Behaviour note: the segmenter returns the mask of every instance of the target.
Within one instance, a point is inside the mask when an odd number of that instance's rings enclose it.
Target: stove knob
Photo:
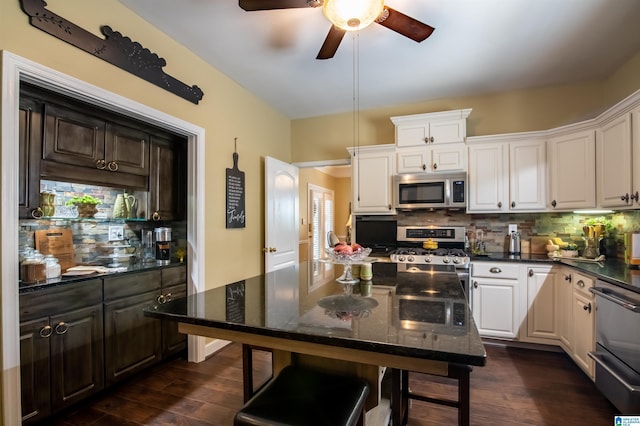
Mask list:
[[[414,257],[410,255],[411,256],[408,256],[407,260],[409,263],[413,263],[415,259],[414,258]]]
[[[433,259],[431,255],[430,255],[426,257],[425,260],[426,263],[431,263]]]
[[[443,263],[446,264],[450,263],[450,258],[447,256],[445,256],[442,260]]]
[[[401,255],[399,257],[398,255],[398,260],[399,262],[403,262],[405,261],[405,257]]]
[[[456,257],[453,258],[453,263],[455,264],[459,264],[461,262],[460,258]]]

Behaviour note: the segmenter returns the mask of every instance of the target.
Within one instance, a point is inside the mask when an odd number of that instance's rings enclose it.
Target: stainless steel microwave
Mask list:
[[[412,210],[413,209],[434,209],[439,208],[462,209],[466,208],[466,173],[447,174],[441,173],[430,175],[404,174],[394,176],[394,207],[398,209]]]

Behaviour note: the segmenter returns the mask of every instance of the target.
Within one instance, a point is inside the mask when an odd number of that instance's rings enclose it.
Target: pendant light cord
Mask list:
[[[353,137],[355,145],[354,155],[356,158],[358,174],[357,175],[357,200],[360,201],[360,173],[359,150],[359,141],[360,137],[359,130],[359,82],[359,31],[353,31],[352,35],[353,43],[353,79],[352,83],[353,87]]]

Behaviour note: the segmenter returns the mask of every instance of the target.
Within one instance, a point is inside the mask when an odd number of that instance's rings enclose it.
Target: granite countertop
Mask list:
[[[635,292],[640,293],[640,269],[630,269],[623,261],[616,259],[607,259],[601,262],[582,261],[572,260],[569,258],[551,258],[546,255],[536,254],[523,254],[520,256],[509,255],[505,253],[495,252],[491,252],[484,256],[471,256],[471,262],[480,261],[534,263],[552,264],[557,263],[572,267],[578,271],[594,276],[599,279]]]
[[[346,296],[341,287],[334,280],[309,293],[307,280],[309,264],[303,262],[298,265],[212,289],[154,307],[146,308],[145,315],[158,318],[219,329],[361,350],[378,353],[474,365],[485,365],[486,353],[467,303],[458,277],[453,267],[434,273],[398,272],[396,264],[382,263],[375,267],[373,280],[355,285],[353,296]],[[464,307],[462,318],[447,324],[440,324],[433,320],[414,321],[411,327],[399,320],[400,294],[409,287],[415,292],[414,286],[426,291],[421,294],[440,293],[437,297],[419,296],[417,310],[424,310],[424,305],[435,302],[453,304],[457,300],[456,308]]]
[[[118,268],[117,271],[106,273],[93,273],[85,275],[71,276],[62,276],[57,278],[47,279],[46,281],[35,283],[25,283],[19,282],[19,294],[40,290],[51,287],[65,285],[78,282],[101,278],[124,275],[131,273],[136,273],[180,266],[186,264],[175,261],[167,265],[161,265],[155,262],[149,263],[131,263],[125,268],[127,270]]]

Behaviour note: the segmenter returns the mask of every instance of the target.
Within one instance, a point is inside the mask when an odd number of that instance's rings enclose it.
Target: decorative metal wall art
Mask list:
[[[226,228],[245,228],[245,177],[244,172],[238,169],[238,153],[236,152],[237,144],[237,138],[234,138],[233,168],[226,168]]]
[[[44,31],[89,53],[166,90],[196,104],[202,99],[204,92],[196,85],[190,86],[165,73],[162,69],[166,64],[165,60],[136,42],[107,26],[102,26],[101,30],[106,38],[102,39],[46,9],[46,2],[42,0],[20,0],[23,11],[29,16],[31,25]]]

